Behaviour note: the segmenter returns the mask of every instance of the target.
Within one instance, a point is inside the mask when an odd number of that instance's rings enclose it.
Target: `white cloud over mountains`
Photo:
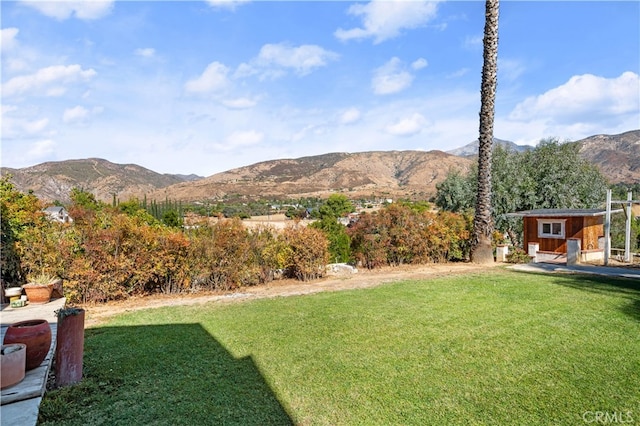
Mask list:
[[[413,29],[424,26],[436,17],[438,6],[437,2],[412,1],[399,1],[375,0],[365,4],[359,3],[350,6],[346,13],[361,18],[363,26],[345,30],[341,28],[335,31],[334,36],[343,41],[358,39],[373,38],[375,44],[397,37],[406,29]]]
[[[97,74],[95,70],[91,69],[84,69],[78,64],[72,65],[56,65],[43,68],[32,74],[13,77],[5,83],[2,84],[2,91],[3,97],[10,97],[24,94],[52,96],[59,96],[65,93],[69,85],[77,82],[88,81]]]
[[[201,94],[206,94],[210,93],[221,92],[225,90],[230,86],[230,82],[228,78],[229,68],[220,62],[212,62],[207,67],[202,74],[198,77],[190,80],[185,83],[185,90],[190,93]]]
[[[551,122],[571,124],[581,120],[598,120],[608,116],[631,114],[637,114],[640,110],[640,80],[638,74],[631,72],[626,72],[616,78],[607,78],[590,74],[578,75],[572,77],[564,84],[539,95],[527,98],[516,106],[508,117],[513,120],[528,120],[543,119]]]
[[[410,116],[399,120],[394,123],[389,125],[385,127],[385,131],[390,134],[397,136],[401,136],[405,137],[412,136],[421,132],[428,124],[428,122],[424,116],[418,113],[415,113]]]
[[[407,71],[402,61],[398,57],[394,57],[382,66],[374,70],[372,81],[371,83],[374,93],[378,95],[386,95],[400,92],[410,87],[414,79],[414,75]],[[413,63],[418,66],[413,69],[423,68],[422,64],[419,60]]]

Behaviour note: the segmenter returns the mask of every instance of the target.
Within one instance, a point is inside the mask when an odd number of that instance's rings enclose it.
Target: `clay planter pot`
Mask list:
[[[61,387],[71,385],[82,381],[83,364],[84,330],[85,311],[82,309],[72,308],[57,310],[58,319],[57,334],[57,340],[55,353],[56,373],[56,386]]]
[[[51,344],[51,329],[49,323],[43,319],[30,320],[13,323],[8,327],[4,339],[3,344],[22,343],[26,344],[26,365],[25,369],[28,371],[37,367],[44,361],[49,351]]]
[[[47,303],[50,301],[53,290],[53,284],[40,284],[31,283],[23,285],[23,287],[30,303],[35,304],[40,304]]]
[[[2,345],[2,355],[0,355],[0,388],[3,389],[18,383],[23,380],[25,376],[26,354],[26,345],[21,343],[14,343],[16,344]]]

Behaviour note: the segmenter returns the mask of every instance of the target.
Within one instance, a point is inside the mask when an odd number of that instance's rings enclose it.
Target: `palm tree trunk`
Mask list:
[[[491,169],[494,119],[495,111],[495,101],[497,82],[498,25],[499,7],[499,0],[486,0],[485,24],[483,44],[483,64],[481,90],[481,102],[479,136],[478,171],[478,183],[477,198],[474,222],[474,233],[472,243],[471,260],[475,263],[490,263],[494,262],[492,246],[493,225],[491,207]]]

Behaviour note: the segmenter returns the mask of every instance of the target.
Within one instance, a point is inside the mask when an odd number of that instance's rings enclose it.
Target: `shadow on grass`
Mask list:
[[[199,324],[173,324],[167,325],[98,328],[85,330],[84,378],[80,384],[67,388],[48,391],[41,406],[39,424],[164,424],[173,425],[182,424],[287,425],[294,424],[250,356],[236,358],[229,352]]]
[[[592,293],[619,297],[629,301],[621,310],[624,313],[639,321],[640,321],[640,281],[635,279],[627,278],[622,278],[590,274],[570,274],[566,275],[558,275],[553,282],[558,285]],[[534,274],[540,275],[538,272]]]

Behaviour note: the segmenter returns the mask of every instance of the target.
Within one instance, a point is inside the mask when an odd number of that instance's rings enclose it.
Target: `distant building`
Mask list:
[[[52,220],[62,223],[69,223],[73,222],[73,220],[64,207],[58,206],[50,206],[43,210]]]

